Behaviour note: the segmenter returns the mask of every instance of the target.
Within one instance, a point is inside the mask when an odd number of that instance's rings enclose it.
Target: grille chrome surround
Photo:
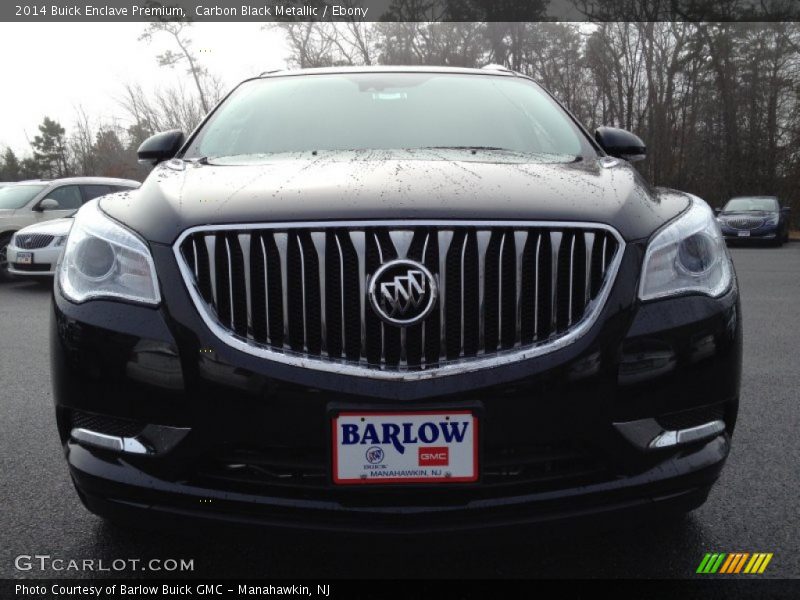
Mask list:
[[[54,240],[55,236],[46,234],[20,234],[16,234],[14,243],[18,248],[26,250],[39,249],[47,247]]]
[[[465,373],[525,360],[563,348],[583,335],[595,322],[613,285],[626,244],[613,227],[596,223],[537,221],[385,221],[366,221],[238,224],[193,227],[182,232],[172,248],[191,298],[207,326],[225,345],[275,362],[339,374],[387,380],[418,380]],[[424,324],[401,329],[381,322],[369,306],[367,290],[370,275],[377,267],[395,257],[420,259],[437,277],[440,299]],[[524,262],[534,262],[536,276],[524,270]],[[289,278],[289,269],[299,270],[299,277]],[[413,345],[416,356],[408,354]]]
[[[761,227],[764,223],[765,219],[761,217],[731,217],[724,219],[724,223],[728,226],[738,230],[749,230]]]

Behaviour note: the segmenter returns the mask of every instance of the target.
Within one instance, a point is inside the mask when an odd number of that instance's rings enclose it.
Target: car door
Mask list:
[[[79,185],[64,185],[50,189],[39,203],[47,199],[55,200],[58,204],[58,208],[45,209],[40,212],[40,220],[43,221],[72,216],[83,203],[83,199]]]

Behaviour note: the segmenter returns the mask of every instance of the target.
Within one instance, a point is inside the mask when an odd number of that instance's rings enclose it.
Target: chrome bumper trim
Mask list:
[[[122,453],[153,456],[167,453],[173,448],[189,433],[190,429],[150,424],[144,427],[140,433],[132,437],[127,437],[110,435],[84,428],[73,428],[70,434],[71,438],[83,445],[99,448]]]
[[[723,420],[716,420],[693,427],[679,430],[665,430],[653,417],[629,422],[614,423],[614,427],[632,444],[642,451],[650,451],[683,445],[694,442],[715,437],[722,433],[726,429]]]

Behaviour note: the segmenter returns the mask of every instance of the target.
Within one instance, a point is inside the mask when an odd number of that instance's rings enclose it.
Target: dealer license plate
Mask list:
[[[750,231],[739,231],[738,233],[738,237],[749,237],[750,235]]]
[[[33,252],[18,252],[16,258],[16,262],[19,264],[24,264],[28,265],[33,263]]]
[[[443,483],[472,482],[478,480],[478,419],[469,411],[424,411],[420,412],[341,412],[332,419],[332,455],[333,479],[336,484]]]

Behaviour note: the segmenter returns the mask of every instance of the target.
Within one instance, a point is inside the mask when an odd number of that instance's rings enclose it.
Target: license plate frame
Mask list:
[[[335,486],[405,485],[412,484],[466,484],[478,482],[480,474],[480,411],[468,409],[443,409],[426,410],[343,410],[330,413],[330,455],[331,478]],[[384,423],[397,425],[404,434],[404,423],[417,424],[439,418],[440,433],[444,436],[441,423],[447,424],[454,416],[462,420],[453,423],[456,428],[465,421],[470,425],[464,428],[463,442],[452,439],[448,442],[438,439],[434,442],[416,439],[402,445],[408,454],[401,457],[392,443],[386,444],[369,442],[353,444],[349,452],[343,454],[339,436],[340,424],[352,424],[355,420],[366,425],[381,425],[380,432]],[[368,461],[367,452],[375,448],[380,450],[377,462]],[[412,460],[416,462],[415,467],[408,464]]]
[[[739,231],[738,233],[738,237],[750,237],[750,231]]]
[[[29,265],[33,264],[34,258],[34,252],[18,252],[16,256],[15,262],[19,264],[25,265]]]

